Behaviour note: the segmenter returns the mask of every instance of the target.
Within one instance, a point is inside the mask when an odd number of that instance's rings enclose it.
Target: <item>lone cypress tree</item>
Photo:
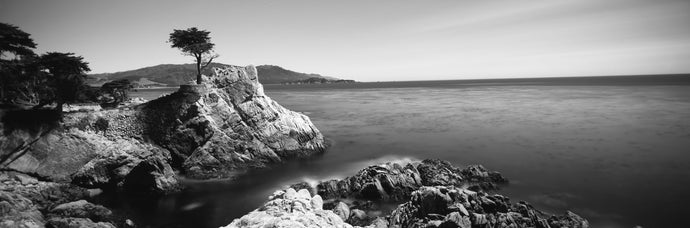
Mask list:
[[[213,54],[213,50],[214,44],[210,42],[209,31],[200,30],[194,27],[183,30],[179,30],[175,29],[170,35],[168,42],[172,43],[171,47],[180,49],[183,53],[185,55],[193,56],[195,58],[197,70],[197,84],[202,84],[201,71],[209,65],[214,58],[218,57],[218,55]],[[206,63],[202,65],[203,62],[207,62]]]

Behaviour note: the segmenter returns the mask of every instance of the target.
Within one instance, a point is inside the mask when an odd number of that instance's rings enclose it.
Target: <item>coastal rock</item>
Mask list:
[[[43,227],[45,223],[43,216],[38,210],[38,208],[28,199],[19,194],[11,192],[0,191],[0,227]]]
[[[504,228],[511,227],[536,227],[548,225],[544,227],[563,227],[584,228],[588,227],[587,221],[571,212],[561,216],[552,216],[528,207],[524,207],[520,204],[511,204],[506,197],[498,195],[489,196],[482,192],[477,193],[465,190],[452,186],[437,186],[431,187],[425,186],[412,193],[411,200],[397,207],[391,214],[389,220],[390,226],[395,227],[468,227],[483,226]],[[497,204],[503,206],[495,206],[503,209],[487,208],[486,204],[491,198],[504,200]],[[469,204],[468,209],[463,210],[455,205]],[[540,222],[547,220],[547,225]]]
[[[205,84],[184,86],[177,92],[142,105],[140,115],[147,127],[144,134],[158,144],[171,151],[174,160],[188,176],[201,178],[230,176],[235,173],[261,167],[290,158],[300,158],[323,152],[325,147],[323,137],[307,117],[301,114],[287,110],[265,95],[256,75],[256,70],[253,66],[245,67],[236,67],[232,66],[222,69],[216,68],[214,76],[204,77]]]
[[[67,182],[90,188],[110,187],[131,189],[140,192],[164,193],[176,190],[179,186],[175,170],[193,178],[229,177],[256,168],[260,168],[285,159],[306,157],[325,151],[324,137],[306,116],[286,109],[265,95],[253,66],[243,67],[229,66],[222,69],[214,69],[215,75],[205,76],[203,85],[183,85],[178,92],[145,103],[132,105],[127,108],[65,113],[60,123],[56,113],[39,110],[20,110],[2,111],[0,158],[4,159],[1,168],[30,173],[50,181]],[[47,123],[35,123],[36,118]]]
[[[304,189],[298,192],[291,188],[286,190],[277,192],[261,207],[240,218],[236,219],[225,228],[242,227],[273,227],[280,228],[303,227],[353,227],[346,223],[337,215],[329,210],[323,210],[322,208],[314,207],[312,203],[313,199],[309,192]]]
[[[97,188],[112,187],[121,188],[125,187],[125,190],[145,192],[164,193],[172,191],[178,188],[179,184],[172,168],[169,164],[171,160],[169,153],[165,150],[153,145],[134,140],[120,139],[114,139],[113,144],[118,146],[107,147],[105,151],[87,163],[75,173],[71,176],[73,184],[89,188]]]
[[[428,159],[420,162],[414,162],[405,164],[393,163],[388,163],[370,166],[360,171],[353,176],[340,180],[331,180],[320,182],[316,187],[316,192],[326,199],[355,197],[359,199],[399,201],[408,200],[412,192],[423,186],[445,185],[460,186],[465,185],[476,186],[481,189],[496,189],[496,184],[508,182],[497,172],[489,172],[480,166],[471,166],[465,169],[456,168],[446,161]],[[477,173],[487,176],[484,178],[476,178]]]
[[[61,217],[65,217],[84,218],[89,219],[93,221],[109,221],[112,214],[110,210],[102,206],[90,203],[85,200],[80,200],[72,202],[61,204],[53,208],[50,212],[51,216]]]
[[[350,209],[348,205],[342,202],[338,202],[332,211],[341,218],[341,219],[346,220],[350,217]]]
[[[0,206],[10,217],[3,221],[3,226],[14,226],[93,227],[107,227],[112,224],[99,218],[80,215],[91,210],[52,210],[55,206],[88,198],[92,194],[84,188],[120,191],[148,194],[165,194],[180,189],[178,173],[191,178],[210,178],[229,177],[287,159],[304,158],[323,152],[326,146],[322,135],[307,116],[286,109],[265,95],[253,66],[244,67],[230,66],[222,69],[214,69],[215,75],[204,77],[204,83],[199,85],[184,85],[175,93],[141,104],[132,103],[122,108],[61,113],[50,110],[0,110],[0,169],[15,171],[0,177],[7,180],[0,185],[1,190],[9,192]],[[310,202],[302,210],[322,209],[323,201],[320,197],[310,197]],[[45,217],[33,216],[36,211],[49,213]],[[299,196],[310,195],[308,190],[294,193]],[[323,214],[330,221],[331,214]]]
[[[353,225],[362,226],[366,226],[372,223],[372,219],[367,216],[366,212],[362,210],[358,209],[353,209],[350,211],[350,215],[346,222]]]
[[[0,222],[0,227],[114,227],[110,219],[111,211],[102,206],[93,204],[81,199],[88,197],[88,190],[66,183],[59,183],[42,181],[22,173],[3,171],[0,175]]]
[[[476,165],[461,169],[441,160],[425,160],[405,164],[389,163],[370,166],[343,180],[333,180],[321,182],[313,190],[310,184],[301,183],[292,185],[288,189],[278,191],[272,195],[264,206],[232,222],[228,227],[340,227],[359,226],[371,228],[391,227],[396,228],[419,227],[459,227],[463,228],[480,227],[514,228],[521,227],[560,227],[585,228],[589,226],[586,220],[571,212],[559,216],[547,214],[536,209],[525,202],[511,203],[509,198],[496,194],[489,194],[481,187],[476,187],[477,191],[469,190],[472,186],[487,186],[508,181],[498,173],[489,171],[481,166]],[[315,191],[322,195],[331,211],[327,211],[330,219],[338,220],[334,223],[326,223],[322,213],[304,206],[309,204],[309,192]],[[370,199],[380,202],[395,203],[403,202],[394,209],[382,211]],[[301,190],[296,191],[292,186]]]

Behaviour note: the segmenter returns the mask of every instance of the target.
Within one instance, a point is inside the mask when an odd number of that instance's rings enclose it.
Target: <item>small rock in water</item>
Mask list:
[[[128,227],[135,227],[135,223],[131,220],[130,219],[126,219],[125,223],[127,226]]]

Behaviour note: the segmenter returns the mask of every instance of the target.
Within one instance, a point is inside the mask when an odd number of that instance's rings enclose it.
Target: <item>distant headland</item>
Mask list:
[[[167,87],[175,87],[179,85],[186,84],[194,78],[196,69],[194,64],[162,64],[133,70],[110,73],[89,74],[87,83],[93,86],[99,86],[110,81],[122,79],[127,79],[134,83],[136,88]],[[312,73],[303,73],[290,70],[274,65],[259,65],[256,68],[260,76],[259,79],[261,84],[302,84],[351,83],[355,80],[344,80],[339,78]],[[231,66],[230,65],[219,63],[211,63],[209,68],[205,69],[202,73],[208,75],[212,74],[211,69],[215,67],[219,68]]]

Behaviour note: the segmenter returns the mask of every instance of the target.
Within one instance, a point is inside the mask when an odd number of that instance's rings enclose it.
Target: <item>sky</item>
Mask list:
[[[392,81],[494,78],[690,73],[690,0],[583,0],[475,1],[453,0],[442,1],[362,0],[274,0],[229,1],[135,0],[0,0],[0,22],[12,24],[31,34],[38,46],[36,52],[41,53],[50,51],[73,52],[84,57],[90,64],[93,73],[115,72],[168,63],[192,63],[191,58],[170,47],[166,41],[173,30],[194,27],[210,31],[212,42],[216,43],[217,62],[235,65],[278,65],[288,69],[362,81]]]

